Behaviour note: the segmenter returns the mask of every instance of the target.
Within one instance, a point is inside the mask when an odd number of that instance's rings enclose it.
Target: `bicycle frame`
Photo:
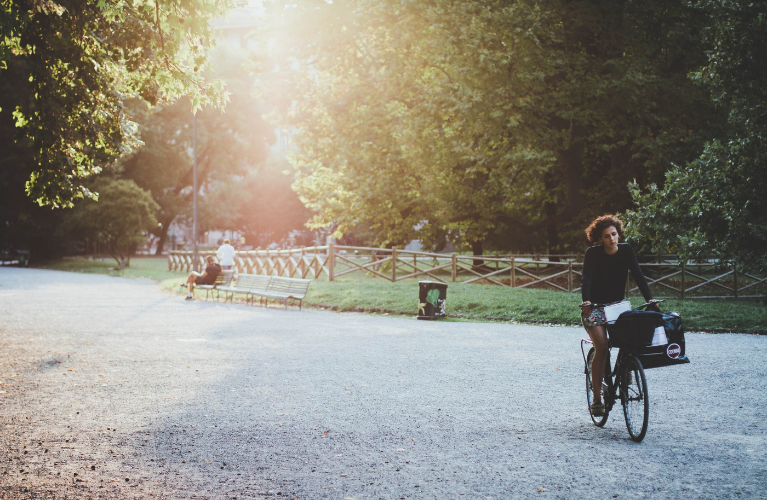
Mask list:
[[[603,379],[607,385],[608,390],[608,394],[603,394],[608,412],[612,409],[613,404],[620,399],[620,395],[618,391],[621,381],[621,369],[624,359],[634,354],[628,348],[619,348],[617,357],[614,368],[612,367],[611,358],[611,351],[613,347],[609,345],[608,350],[605,371]],[[583,372],[588,374],[587,367],[586,351],[583,347],[587,344],[594,346],[590,339],[581,339],[581,349],[585,367]]]
[[[609,415],[616,403],[620,403],[622,407],[627,429],[632,440],[636,442],[641,442],[646,434],[649,416],[648,388],[642,364],[637,353],[643,352],[630,345],[613,346],[608,336],[608,342],[604,372],[603,381],[598,384],[602,387],[594,387],[592,373],[593,367],[588,367],[589,353],[595,352],[593,341],[581,338],[581,350],[584,363],[584,372],[586,376],[587,401],[590,406],[591,419],[597,427],[603,427],[607,421]],[[604,411],[600,413],[593,411],[593,394],[601,389]],[[612,366],[611,356],[613,347],[619,348],[614,366]],[[650,307],[657,308],[657,302],[647,303],[637,309]],[[598,304],[592,304],[585,309],[605,306]],[[609,336],[610,327],[611,321],[606,327]]]

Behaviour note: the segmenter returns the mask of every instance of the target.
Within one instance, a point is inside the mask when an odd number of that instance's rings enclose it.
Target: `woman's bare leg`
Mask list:
[[[192,272],[189,276],[187,282],[187,283],[189,290],[189,294],[193,294],[193,290],[195,282],[196,277],[200,276],[200,274],[196,272]]]
[[[601,403],[602,394],[601,393],[606,361],[609,350],[605,326],[595,326],[587,331],[595,348],[595,355],[592,364],[592,386],[594,398],[594,403]]]

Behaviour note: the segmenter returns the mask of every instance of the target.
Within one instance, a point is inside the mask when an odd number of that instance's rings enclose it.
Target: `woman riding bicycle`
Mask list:
[[[611,304],[624,301],[627,276],[629,270],[647,302],[655,302],[645,278],[641,271],[633,248],[627,243],[619,243],[619,239],[624,236],[623,225],[621,220],[611,215],[605,215],[595,219],[585,231],[589,242],[594,245],[587,249],[584,261],[582,285],[582,309],[581,320],[593,343],[595,351],[592,367],[592,384],[594,398],[590,410],[594,416],[603,416],[605,411],[601,392],[606,360],[608,355],[608,343],[606,329],[607,322],[604,307],[590,307],[594,304]]]

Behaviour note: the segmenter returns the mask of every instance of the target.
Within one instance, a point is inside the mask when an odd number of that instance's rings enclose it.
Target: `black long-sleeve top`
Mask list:
[[[627,278],[627,271],[630,271],[642,294],[648,302],[652,297],[651,291],[640,268],[633,248],[627,243],[619,243],[617,252],[612,255],[608,255],[601,244],[588,248],[585,255],[582,282],[582,299],[593,303],[604,304],[622,301],[625,297],[625,290]]]

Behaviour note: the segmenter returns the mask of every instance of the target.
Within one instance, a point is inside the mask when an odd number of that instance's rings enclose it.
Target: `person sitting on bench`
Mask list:
[[[194,285],[214,285],[216,280],[222,269],[220,265],[214,262],[214,258],[208,255],[207,260],[208,264],[203,274],[193,271],[189,276],[187,281],[187,285],[189,289],[186,300],[193,300],[193,293]]]

